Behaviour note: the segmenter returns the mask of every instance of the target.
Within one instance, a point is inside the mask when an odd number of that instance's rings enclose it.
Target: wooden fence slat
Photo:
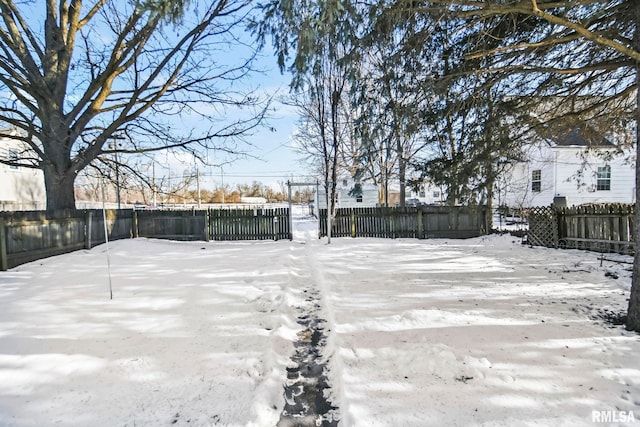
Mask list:
[[[250,209],[171,211],[152,211],[106,210],[109,241],[123,238],[146,237],[179,240],[220,240],[291,239],[288,207],[275,209]],[[21,264],[43,258],[97,245],[105,242],[104,220],[100,210],[89,211],[63,211],[49,217],[42,211],[16,212],[0,212],[0,268],[11,268]]]
[[[529,242],[533,245],[583,249],[601,252],[615,252],[631,254],[635,251],[634,234],[634,205],[608,204],[610,205],[598,205],[571,207],[556,209],[551,207],[537,208],[531,208],[528,215],[529,223]],[[540,240],[538,236],[555,232],[557,236],[555,246],[548,241]],[[544,216],[553,217],[557,223],[540,220]]]
[[[6,212],[0,213],[4,222],[1,232],[5,237],[7,267],[11,268],[24,263],[51,256],[89,247],[104,240],[104,231],[102,230],[101,238],[96,237],[96,228],[102,228],[102,218],[99,223],[93,211],[61,211],[48,216],[42,211],[28,211],[26,212]],[[125,237],[130,237],[130,211],[121,211],[117,214],[110,213],[110,238],[114,240]]]
[[[5,224],[5,219],[0,217],[0,271],[7,271],[9,263],[8,264],[7,249],[6,231]]]
[[[478,236],[486,233],[486,221],[487,215],[486,208],[448,207],[416,207],[394,208],[384,207],[370,208],[338,208],[332,226],[332,237],[339,237],[417,238],[465,238]],[[326,223],[327,209],[321,209],[320,214],[320,231],[323,236],[327,235]]]
[[[216,240],[270,240],[291,239],[288,220],[289,212],[288,208],[253,209],[236,209],[214,210],[210,211],[210,219],[211,239]]]

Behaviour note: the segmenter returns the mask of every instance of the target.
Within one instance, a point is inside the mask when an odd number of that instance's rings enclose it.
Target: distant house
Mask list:
[[[374,207],[378,205],[379,199],[378,187],[374,184],[363,182],[358,182],[350,178],[338,179],[336,188],[337,196],[337,208],[362,207]],[[315,196],[317,202],[313,205],[323,210],[327,208],[327,203],[326,194],[324,186],[320,185]]]
[[[494,202],[496,206],[520,207],[547,206],[553,204],[570,206],[593,203],[633,203],[635,199],[635,158],[630,150],[622,150],[604,137],[585,136],[582,130],[576,129],[525,147],[525,161],[517,163],[498,180]]]
[[[241,203],[250,204],[266,204],[268,200],[264,197],[253,197],[241,196]]]
[[[446,201],[446,192],[443,188],[434,184],[428,180],[426,180],[420,184],[419,188],[415,189],[411,188],[407,188],[407,200],[418,200],[420,204],[431,205],[443,205]]]
[[[41,170],[0,163],[0,210],[4,211],[9,210],[33,210],[44,209],[45,205],[45,191],[43,174]],[[19,140],[6,137],[0,137],[0,158],[5,161],[17,160],[26,149],[25,144]],[[3,131],[4,134],[15,134],[14,131]]]

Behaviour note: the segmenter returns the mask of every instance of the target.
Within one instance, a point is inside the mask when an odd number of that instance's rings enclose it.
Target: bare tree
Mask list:
[[[341,121],[341,113],[344,107],[343,96],[346,85],[346,79],[336,63],[328,58],[324,58],[314,72],[306,77],[304,89],[298,91],[298,96],[302,95],[300,104],[302,123],[302,131],[299,136],[305,139],[306,149],[319,163],[324,185],[328,212],[328,218],[334,219],[337,206],[337,185],[342,149],[345,133],[349,126]],[[328,230],[330,242],[331,230],[329,225]]]
[[[214,2],[158,0],[135,1],[113,0],[48,0],[44,2],[1,0],[0,48],[0,121],[20,130],[20,139],[29,146],[31,154],[12,162],[21,166],[43,169],[48,211],[75,208],[74,185],[77,174],[100,157],[104,155],[142,153],[168,149],[198,151],[204,149],[216,149],[237,152],[239,138],[259,125],[264,115],[264,104],[254,95],[240,93],[234,84],[251,70],[253,50],[240,42],[237,36],[240,24],[249,11],[250,0],[218,0]],[[111,147],[109,141],[117,137],[124,143]],[[227,55],[232,48],[239,54]]]
[[[385,14],[383,9],[373,9],[366,24],[368,29],[352,58],[359,62],[357,79],[351,79],[354,90],[358,95],[357,101],[362,107],[358,120],[360,134],[362,138],[363,170],[369,169],[379,176],[374,179],[382,184],[384,204],[388,205],[389,182],[393,176],[399,183],[399,205],[405,206],[407,178],[411,171],[410,167],[415,157],[427,143],[424,131],[424,111],[429,108],[427,101],[431,96],[431,85],[434,80],[428,77],[431,64],[429,60],[417,60],[406,54],[405,50],[411,39],[416,37],[416,28],[430,25],[422,19],[419,25],[411,20],[412,15]]]
[[[336,203],[336,185],[341,154],[346,135],[351,130],[351,124],[342,121],[347,117],[344,100],[351,71],[347,59],[352,47],[352,39],[346,35],[353,34],[356,23],[350,19],[356,15],[346,11],[354,7],[351,2],[322,0],[314,4],[299,1],[285,2],[270,0],[263,7],[265,18],[253,26],[262,43],[270,36],[276,49],[281,70],[285,70],[287,61],[291,60],[290,70],[293,76],[291,87],[295,95],[302,95],[306,100],[296,103],[304,106],[309,125],[307,129],[311,130],[320,152],[321,166],[327,198],[328,219],[335,215]],[[294,45],[295,55],[289,51]],[[330,239],[331,226],[328,230]]]

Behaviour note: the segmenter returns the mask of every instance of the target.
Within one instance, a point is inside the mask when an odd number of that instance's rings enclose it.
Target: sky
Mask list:
[[[282,72],[279,68],[275,50],[267,36],[263,47],[257,54],[252,67],[255,71],[248,76],[239,90],[243,87],[273,101],[268,117],[263,126],[256,129],[254,133],[246,138],[249,145],[244,147],[249,154],[232,158],[225,158],[222,162],[214,157],[220,153],[212,152],[208,153],[210,166],[204,166],[200,173],[204,188],[208,185],[217,186],[222,184],[234,186],[238,183],[250,184],[256,180],[275,189],[280,189],[282,183],[288,180],[298,182],[313,182],[319,178],[305,160],[303,155],[296,151],[294,138],[299,120],[298,112],[295,107],[282,103],[290,94],[291,75],[288,71]],[[244,58],[251,54],[256,42],[249,30],[239,28],[236,34],[241,45],[232,47],[233,51],[230,55]]]
[[[255,74],[251,81],[251,85],[262,92],[276,94],[272,112],[264,127],[259,128],[255,134],[249,137],[248,141],[252,144],[251,155],[244,158],[240,158],[223,167],[224,174],[227,178],[227,182],[251,182],[255,180],[268,184],[278,181],[294,180],[301,175],[309,174],[309,169],[302,160],[302,156],[295,150],[293,136],[296,131],[298,116],[294,108],[283,104],[278,99],[287,96],[289,92],[290,75],[279,71],[275,59],[267,52],[258,62],[257,66],[264,74]],[[212,174],[219,175],[220,171],[213,168]]]
[[[250,184],[257,181],[276,189],[280,188],[280,183],[289,180],[293,182],[313,181],[317,179],[302,155],[296,151],[293,137],[296,131],[299,118],[294,107],[282,103],[282,99],[289,94],[290,74],[280,72],[271,50],[267,49],[258,59],[255,66],[260,72],[253,74],[246,84],[263,94],[272,95],[274,100],[271,111],[264,125],[256,130],[252,135],[246,138],[250,145],[246,147],[249,155],[221,160],[216,159],[217,152],[210,152],[206,155],[209,165],[198,165],[202,188],[216,187],[223,184],[233,187],[237,184]],[[163,152],[156,155],[156,177],[179,174],[186,169],[193,168],[194,161],[189,154],[173,156]]]

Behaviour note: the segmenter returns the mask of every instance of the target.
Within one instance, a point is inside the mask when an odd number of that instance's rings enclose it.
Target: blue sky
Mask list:
[[[289,94],[290,75],[279,71],[274,57],[268,52],[262,54],[255,66],[262,72],[254,74],[245,84],[259,93],[273,95],[273,105],[265,126],[259,128],[247,140],[252,145],[241,147],[250,155],[233,158],[221,158],[222,154],[212,151],[204,155],[210,165],[198,165],[201,181],[201,188],[210,189],[223,183],[232,187],[242,183],[252,184],[255,180],[279,190],[279,183],[289,180],[298,181],[314,181],[317,177],[313,174],[301,155],[295,151],[292,138],[296,130],[299,118],[294,108],[277,101]],[[163,152],[156,154],[156,178],[181,175],[185,170],[194,170],[194,160],[189,154],[173,155]],[[219,163],[224,163],[221,168]]]
[[[255,158],[239,159],[223,168],[229,182],[245,182],[250,183],[255,180],[268,184],[274,184],[278,181],[285,181],[289,179],[295,181],[313,181],[317,178],[313,173],[309,165],[305,163],[303,156],[295,151],[293,137],[296,131],[299,118],[296,108],[276,101],[288,95],[291,76],[289,73],[281,73],[272,49],[268,46],[259,54],[255,67],[262,72],[253,76],[250,82],[251,87],[265,93],[276,94],[272,113],[265,128],[261,129],[249,139],[253,145],[252,154]]]
[[[314,181],[317,177],[313,174],[301,155],[295,151],[292,138],[296,130],[299,118],[294,108],[277,101],[289,94],[290,75],[279,71],[276,61],[270,50],[265,50],[258,59],[254,67],[261,71],[253,75],[246,83],[249,88],[263,94],[273,95],[273,103],[270,116],[264,126],[256,130],[254,134],[246,139],[251,145],[244,148],[250,155],[233,159],[227,158],[223,160],[215,157],[221,154],[211,151],[207,154],[211,166],[199,165],[202,187],[208,189],[223,183],[232,187],[240,183],[250,183],[257,181],[275,188],[279,188],[279,182],[294,181]],[[165,153],[159,153],[156,158],[157,165],[169,165],[172,175],[181,174],[183,170],[193,168],[193,160],[186,155],[173,159]],[[156,177],[166,176],[169,170],[156,166]],[[224,162],[222,167],[216,166]]]

